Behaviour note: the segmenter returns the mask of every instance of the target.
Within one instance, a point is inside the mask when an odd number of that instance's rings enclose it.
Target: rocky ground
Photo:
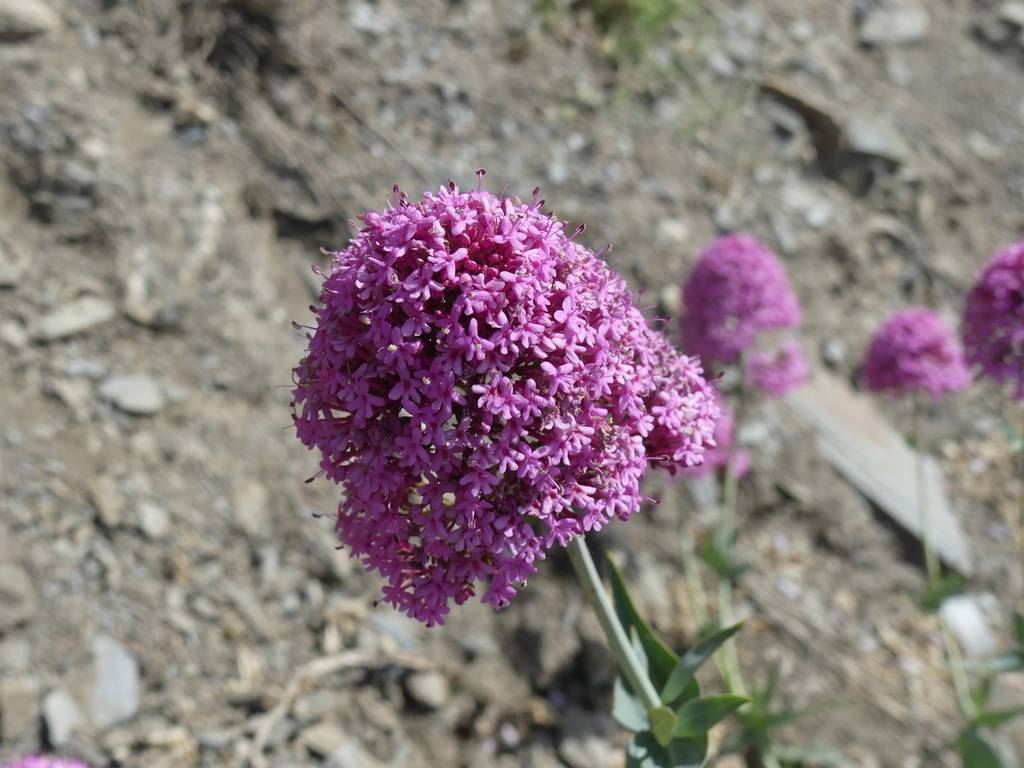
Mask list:
[[[383,203],[395,182],[414,193],[486,167],[488,188],[526,195],[538,184],[556,214],[590,225],[583,239],[595,247],[614,242],[611,259],[665,316],[678,311],[678,284],[701,247],[722,230],[750,229],[778,249],[805,304],[804,340],[816,366],[853,381],[864,342],[885,314],[910,302],[931,304],[954,320],[964,290],[990,251],[1024,232],[1024,3],[993,0],[889,3],[866,0],[714,0],[674,21],[639,63],[616,56],[583,2],[260,0],[0,0],[0,554],[0,756],[45,748],[84,757],[95,766],[619,766],[622,735],[607,715],[611,663],[562,557],[553,556],[507,612],[468,605],[430,632],[373,602],[379,584],[335,550],[328,519],[336,494],[326,483],[303,484],[317,464],[289,432],[289,373],[304,345],[290,322],[307,320],[320,245],[343,245],[355,214]],[[764,404],[742,431],[756,468],[741,489],[742,545],[755,561],[739,596],[751,619],[740,643],[741,659],[753,680],[780,666],[785,700],[796,705],[841,699],[794,726],[787,740],[828,743],[857,766],[944,765],[955,712],[936,625],[916,607],[924,579],[905,537],[833,472],[783,405]],[[1016,494],[999,393],[982,385],[927,414],[926,447],[940,457],[976,562],[970,589],[992,643],[1005,643],[1012,596],[1023,591],[1008,523]],[[683,490],[652,477],[663,503],[602,535],[600,546],[618,553],[648,612],[677,648],[691,640],[696,625],[678,573],[682,531],[706,525]],[[898,427],[909,426],[903,410],[882,405]],[[1000,696],[1023,698],[1012,678]]]

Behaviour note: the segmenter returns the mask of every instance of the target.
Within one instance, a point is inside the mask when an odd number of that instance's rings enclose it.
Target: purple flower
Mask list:
[[[672,470],[699,464],[712,439],[719,410],[697,360],[677,354],[635,308],[625,282],[590,251],[567,236],[560,221],[542,212],[536,198],[529,204],[481,191],[461,192],[452,184],[414,203],[400,194],[393,208],[365,214],[361,231],[338,253],[324,285],[306,355],[295,370],[293,418],[302,443],[320,451],[322,474],[344,487],[336,524],[339,537],[355,557],[387,578],[383,600],[429,625],[441,623],[452,602],[460,604],[474,594],[476,581],[487,583],[482,600],[503,608],[549,548],[635,512],[641,503],[640,481],[648,464]]]
[[[963,315],[963,339],[967,365],[978,367],[983,374],[1000,383],[1008,381],[1013,382],[1013,399],[1024,399],[1024,239],[997,253],[981,273],[967,297]]]
[[[700,356],[706,363],[717,362],[727,364],[735,362],[740,353],[753,345],[758,335],[763,332],[795,327],[801,320],[799,303],[789,284],[780,261],[769,248],[750,235],[737,234],[719,238],[703,252],[683,287],[683,313],[681,328],[685,348],[689,352]]]
[[[794,339],[786,339],[780,343],[776,350],[760,350],[752,352],[744,359],[744,370],[746,382],[772,398],[782,398],[789,390],[807,382],[809,375],[809,368],[801,347]]]
[[[705,451],[703,463],[694,467],[684,469],[683,474],[688,477],[705,477],[712,473],[727,468],[735,477],[743,477],[750,469],[750,456],[748,450],[734,446],[736,424],[732,413],[719,396],[717,400],[721,413],[714,432],[715,446]]]
[[[49,756],[39,755],[28,756],[7,764],[4,768],[89,768],[86,764],[78,761]]]
[[[863,376],[867,388],[875,392],[888,391],[898,394],[925,392],[935,399],[941,398],[944,394],[961,390],[969,383],[969,373],[959,346],[945,322],[929,309],[914,308],[895,313],[881,325],[872,338],[864,363]]]

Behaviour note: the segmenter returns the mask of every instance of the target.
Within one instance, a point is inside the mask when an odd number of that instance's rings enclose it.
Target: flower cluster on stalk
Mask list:
[[[761,334],[796,327],[802,319],[799,304],[778,258],[769,248],[752,236],[743,233],[720,237],[702,253],[683,287],[684,312],[680,323],[685,350],[701,357],[706,363],[735,363],[740,354],[753,346]]]
[[[912,308],[894,314],[882,324],[871,340],[865,360],[863,373],[865,383],[871,391],[886,391],[898,394],[911,394],[918,391],[926,393],[933,399],[939,399],[945,394],[962,390],[969,384],[969,374],[959,345],[946,323],[932,311],[922,308]]]
[[[636,512],[641,502],[640,481],[648,464],[674,470],[699,464],[712,441],[719,409],[697,359],[678,354],[633,305],[627,285],[597,256],[566,233],[563,223],[542,211],[542,201],[524,202],[480,190],[464,192],[452,184],[413,203],[397,190],[394,206],[364,215],[362,227],[344,250],[332,253],[306,354],[294,372],[294,421],[301,442],[320,451],[322,474],[343,487],[336,531],[351,553],[387,579],[382,599],[427,624],[441,623],[452,602],[461,603],[474,594],[476,581],[487,583],[482,599],[496,607],[506,606],[549,548]]]
[[[997,253],[982,271],[966,299],[962,323],[963,341],[967,364],[997,382],[1012,382],[1014,399],[1024,399],[1024,240],[1019,240]]]

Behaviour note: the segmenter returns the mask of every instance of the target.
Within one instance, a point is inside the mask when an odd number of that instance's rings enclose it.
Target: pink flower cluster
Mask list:
[[[889,391],[899,394],[921,391],[938,400],[945,394],[964,389],[969,382],[969,372],[965,364],[961,350],[950,329],[935,313],[923,308],[914,308],[895,313],[885,321],[872,338],[865,361],[863,372],[865,384],[871,391]]]
[[[4,768],[89,768],[86,764],[82,762],[62,758],[40,755],[35,755],[22,758],[6,765]]]
[[[736,426],[732,412],[719,397],[718,402],[721,413],[714,432],[715,446],[705,451],[704,460],[700,465],[682,470],[686,477],[705,477],[714,472],[723,471],[727,468],[736,477],[743,477],[750,470],[750,456],[748,450],[735,446]]]
[[[712,439],[719,410],[697,360],[677,354],[635,308],[624,281],[564,231],[562,222],[541,211],[542,202],[525,203],[480,191],[462,192],[452,184],[414,204],[400,194],[393,208],[364,215],[364,226],[344,250],[334,253],[307,353],[295,370],[294,421],[303,444],[320,451],[322,472],[345,489],[336,520],[340,540],[368,567],[387,577],[382,599],[429,625],[441,623],[452,601],[460,604],[474,594],[475,581],[488,582],[483,601],[505,607],[548,548],[635,512],[641,501],[639,483],[648,463],[672,470],[699,464]]]
[[[734,363],[741,352],[752,347],[761,333],[796,327],[801,319],[799,303],[787,279],[779,259],[769,248],[750,235],[736,234],[719,238],[702,253],[683,287],[684,312],[681,323],[684,346],[689,353],[699,355],[705,362]]]
[[[967,297],[963,314],[962,327],[965,354],[968,365],[978,367],[983,374],[1000,383],[1008,381],[1013,382],[1013,398],[1024,399],[1024,239],[998,252],[982,272]]]
[[[807,362],[799,343],[793,339],[786,339],[774,350],[756,350],[750,353],[744,361],[744,370],[747,383],[774,398],[781,398],[790,390],[807,382],[810,373]]]

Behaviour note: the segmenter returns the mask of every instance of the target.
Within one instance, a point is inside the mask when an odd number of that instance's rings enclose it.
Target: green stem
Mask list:
[[[929,590],[933,591],[939,584],[941,577],[940,565],[931,541],[931,535],[926,494],[927,485],[924,476],[924,457],[921,445],[920,424],[920,398],[914,397],[912,405],[912,438],[914,443],[915,463],[915,491],[918,519],[921,530],[921,538],[924,554]]]
[[[738,475],[733,471],[731,458],[726,465],[723,486],[718,528],[719,546],[727,547],[731,555],[735,542],[736,534],[736,508],[738,492]],[[721,648],[723,676],[730,692],[735,695],[747,695],[739,662],[735,639],[731,638]],[[718,620],[721,627],[729,626],[734,623],[732,600],[733,578],[719,578],[717,590],[718,606]],[[744,393],[741,387],[737,394],[734,412],[734,445],[736,445],[745,403]],[[737,363],[742,368],[742,360]]]
[[[948,664],[953,682],[958,706],[964,718],[969,721],[974,719],[978,713],[970,694],[970,688],[964,667],[964,660],[958,644],[945,621],[940,616],[939,621]]]
[[[731,553],[735,537],[735,511],[738,487],[738,478],[732,470],[731,463],[726,465],[718,533],[720,546],[728,546]],[[735,695],[746,695],[746,689],[743,681],[737,653],[735,639],[730,639],[723,646],[721,651],[723,675],[730,692]],[[732,600],[733,582],[732,577],[720,578],[717,587],[718,609],[718,620],[721,627],[729,626],[734,623]]]
[[[704,630],[709,624],[709,614],[700,576],[699,567],[693,538],[684,532],[682,547],[682,563],[685,582],[690,603],[698,625],[698,632]]]
[[[569,557],[582,587],[598,618],[620,670],[632,689],[641,699],[646,709],[650,711],[661,706],[660,697],[633,649],[625,630],[620,622],[610,598],[604,588],[584,538],[581,534],[571,540],[567,547]]]
[[[1018,542],[1020,563],[1023,577],[1024,575],[1024,407],[1020,411],[1021,419],[1020,431],[1016,437],[1015,446],[1017,454],[1018,478],[1022,486],[1018,492]]]

